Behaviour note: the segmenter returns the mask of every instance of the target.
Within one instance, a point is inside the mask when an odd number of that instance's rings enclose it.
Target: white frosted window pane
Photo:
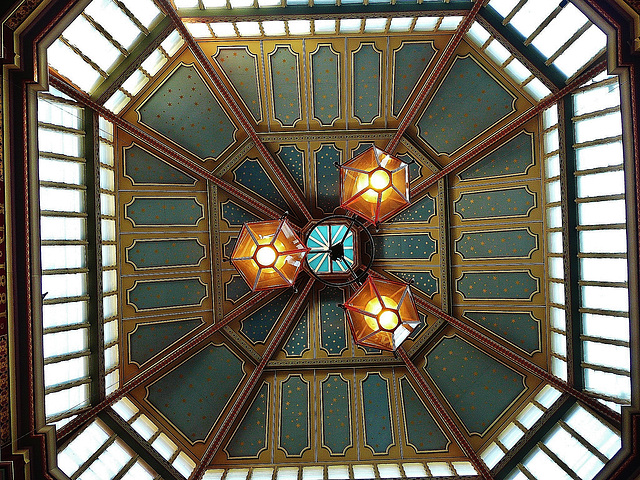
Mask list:
[[[247,477],[249,469],[244,469],[232,468],[234,469],[229,469],[227,472],[226,480],[245,480]]]
[[[502,432],[498,437],[498,439],[507,449],[511,449],[524,434],[521,429],[514,424],[515,423],[510,423]]]
[[[620,165],[623,159],[622,141],[600,145],[578,148],[575,150],[576,154],[576,166],[578,170],[583,170],[601,167]]]
[[[176,469],[180,473],[185,477],[188,478],[193,470],[195,469],[195,462],[183,452],[181,452],[176,458],[172,464]]]
[[[528,480],[528,477],[515,467],[504,480]]]
[[[619,85],[616,81],[616,83],[605,85],[580,92],[573,96],[574,112],[575,115],[581,115],[590,113],[613,107],[620,105],[620,96]]]
[[[105,119],[105,117],[99,116],[99,133],[100,137],[105,139],[109,141],[113,141],[113,124]]]
[[[160,11],[152,0],[121,0],[122,2],[127,8],[146,28],[150,28],[152,25],[161,15]]]
[[[137,433],[141,435],[145,440],[149,440],[154,433],[158,430],[157,426],[151,421],[150,421],[148,417],[143,414],[138,417],[131,425]]]
[[[444,477],[453,476],[454,474],[448,464],[444,462],[428,462],[427,465],[433,476],[440,477]]]
[[[414,18],[408,17],[396,17],[391,19],[389,30],[391,32],[408,32],[410,28]]]
[[[490,35],[487,30],[478,23],[474,22],[467,33],[467,34],[471,39],[477,46],[482,46],[489,39]]]
[[[47,387],[87,377],[88,375],[88,357],[84,356],[85,357],[75,358],[65,361],[44,365],[44,371],[45,387]]]
[[[329,480],[346,480],[350,478],[348,466],[344,465],[331,465],[327,467],[327,475]],[[282,478],[282,479],[278,476],[277,480],[297,480],[297,475],[295,478]],[[280,473],[281,468],[277,473]],[[296,476],[297,474],[297,468],[296,471]]]
[[[546,201],[549,203],[557,202],[561,201],[561,189],[559,180],[555,180],[546,184],[546,190],[547,196]]]
[[[118,339],[118,327],[117,320],[113,320],[105,323],[104,326],[104,341],[106,345]]]
[[[618,434],[609,428],[579,405],[574,407],[567,417],[565,418],[565,422],[574,430],[608,458],[611,458],[620,448],[620,438]]]
[[[103,292],[108,293],[113,292],[117,290],[117,270],[107,270],[103,272]]]
[[[565,310],[560,308],[554,307],[549,308],[549,313],[552,327],[565,331],[566,329],[566,317]]]
[[[583,356],[585,361],[590,364],[606,366],[626,371],[630,371],[630,351],[628,347],[600,343],[589,341],[583,341]]]
[[[109,395],[119,388],[119,370],[117,369],[110,373],[105,376],[105,391],[106,395]]]
[[[118,345],[117,344],[110,347],[104,350],[105,361],[105,368],[110,369],[118,364]]]
[[[563,253],[563,245],[562,232],[552,232],[548,234],[548,244],[547,248],[548,252],[553,253]]]
[[[531,95],[535,100],[540,100],[551,94],[551,91],[537,78],[535,78],[529,82],[523,87],[525,91]]]
[[[47,58],[49,65],[69,79],[87,93],[92,93],[95,88],[103,79],[98,72],[58,39],[47,49]]]
[[[589,118],[574,122],[576,142],[580,143],[609,137],[617,136],[622,134],[622,129],[620,112],[614,112],[607,114]]]
[[[525,408],[517,417],[517,419],[525,428],[530,429],[535,423],[543,414],[543,411],[536,406],[532,404],[528,404]]]
[[[60,103],[48,98],[38,97],[38,121],[76,129],[82,129],[83,123],[83,117],[81,108],[72,105]]]
[[[569,2],[563,9],[534,39],[532,43],[546,58],[550,57],[576,33],[585,23],[588,19],[573,5]]]
[[[253,468],[251,474],[251,480],[271,480],[273,476],[273,468]]]
[[[565,292],[564,283],[549,282],[549,298],[551,302],[561,305],[565,305]]]
[[[130,99],[129,97],[119,90],[118,90],[105,102],[104,106],[111,111],[116,114],[118,113],[129,103]]]
[[[561,379],[567,382],[567,363],[563,360],[556,357],[551,357],[551,373]]]
[[[564,263],[562,257],[549,257],[548,260],[549,274],[551,278],[560,279],[562,280],[564,277]]]
[[[174,454],[177,449],[177,447],[174,442],[167,437],[164,433],[161,433],[154,441],[151,445],[161,456],[167,460]]]
[[[562,54],[553,62],[566,76],[571,76],[584,66],[587,62],[597,55],[600,51],[606,47],[606,36],[597,26],[593,25],[582,35]]]
[[[470,462],[451,462],[454,468],[458,475],[463,476],[469,476],[476,475],[477,473],[473,466]]]
[[[588,369],[584,369],[585,388],[588,390],[608,395],[617,398],[628,400],[631,398],[630,381],[629,377],[606,372]]]
[[[241,36],[260,36],[260,28],[258,22],[237,22],[236,25],[238,31]]]
[[[364,480],[371,479],[375,479],[375,474],[372,465],[353,465],[352,468],[355,479],[360,479]],[[303,480],[307,480],[304,478],[303,476]]]
[[[627,271],[627,259],[595,258],[582,258],[580,261],[580,278],[583,280],[609,282],[626,282],[628,278]]]
[[[58,455],[58,465],[66,474],[71,476],[83,463],[105,443],[108,438],[107,432],[94,421],[63,449]]]
[[[547,447],[562,459],[562,461],[582,479],[590,479],[601,469],[604,464],[565,430],[557,425],[545,438],[544,443]]]
[[[79,185],[84,183],[84,177],[85,167],[83,163],[45,158],[40,158],[39,163],[39,177],[40,181],[47,181],[60,183],[64,183],[72,185]]]
[[[110,266],[115,265],[116,261],[116,245],[102,245],[102,260],[103,266]]]
[[[444,16],[438,28],[439,31],[451,31],[457,29],[463,17],[459,16]]]
[[[398,464],[378,464],[377,467],[380,478],[401,478],[402,475]]]
[[[206,471],[203,477],[203,480],[221,480],[227,470],[221,469],[211,469]],[[297,472],[297,468],[293,470],[295,470],[296,472],[295,476],[290,478],[287,476],[286,480],[297,480]],[[277,470],[279,475],[281,470],[288,470],[284,467]],[[277,476],[277,480],[285,480],[281,478]]]
[[[505,71],[514,79],[520,84],[526,79],[530,77],[531,73],[529,69],[523,64],[518,60],[514,58],[509,62],[505,68]]]
[[[113,410],[124,420],[127,421],[134,415],[138,412],[138,409],[126,396],[119,401],[112,405]]]
[[[101,193],[100,196],[100,209],[101,215],[111,216],[115,216],[116,214],[115,201],[115,197],[112,195]]]
[[[113,478],[131,458],[131,455],[125,450],[123,442],[118,440],[112,444],[94,461],[88,469],[95,472],[98,479]],[[84,474],[78,478],[83,479]]]
[[[114,155],[113,146],[105,142],[100,141],[99,150],[100,162],[108,165],[113,166],[114,162]]]
[[[488,46],[485,51],[498,65],[502,65],[510,56],[509,52],[499,41],[494,39]]]
[[[122,480],[153,480],[155,477],[155,475],[151,473],[138,461],[132,466],[122,478]]]
[[[559,149],[559,140],[558,131],[559,130],[555,129],[543,135],[544,140],[544,148],[545,152],[552,152]]]
[[[47,129],[48,128],[38,128],[38,147],[41,152],[47,152],[75,157],[81,157],[83,154],[83,148],[82,144],[84,136],[78,134]]]
[[[366,18],[365,21],[365,26],[364,31],[367,33],[380,33],[385,31],[387,20],[386,18]]]
[[[558,115],[557,104],[554,104],[543,112],[543,127],[546,129],[558,123]]]
[[[613,230],[589,230],[579,232],[580,252],[587,253],[626,253],[627,249],[627,244],[626,231],[623,229],[617,229]]]
[[[86,233],[86,220],[82,218],[49,217],[43,216],[41,219],[41,236],[42,240],[84,240]]]
[[[481,458],[486,464],[489,468],[493,468],[504,456],[503,452],[493,441],[481,454]]]
[[[336,20],[316,20],[314,23],[315,32],[323,34],[330,33],[336,33]]]
[[[103,298],[103,315],[105,319],[115,316],[117,313],[117,295],[111,295]]]
[[[578,197],[585,197],[611,195],[624,193],[624,171],[617,171],[613,172],[609,172],[577,176],[577,191]]]
[[[174,0],[175,5],[177,9],[182,8],[197,8],[198,6],[198,1],[196,0]]]
[[[625,317],[618,317],[603,315],[588,313],[582,314],[582,332],[586,335],[603,338],[617,339],[627,341],[629,340],[629,332],[630,328],[629,319]]]
[[[423,464],[419,463],[402,463],[402,467],[405,473],[405,476],[410,477],[414,477],[423,478],[427,476],[426,470]]]
[[[233,37],[237,36],[234,28],[232,23],[211,23],[210,26],[214,33],[218,37]]]
[[[625,200],[611,200],[606,201],[582,203],[578,204],[579,223],[582,225],[594,225],[605,224],[626,223]]]
[[[289,31],[291,35],[307,35],[311,33],[310,26],[310,20],[289,20],[288,25]]]
[[[88,383],[71,388],[52,393],[45,395],[45,412],[47,417],[59,414],[75,408],[81,407],[88,404],[89,388]]]
[[[80,50],[104,71],[109,73],[112,67],[121,55],[120,51],[101,34],[83,17],[79,15],[63,33],[64,36],[69,42]]]
[[[141,67],[151,75],[155,75],[160,69],[168,60],[162,53],[159,49],[155,49],[143,63],[142,61]]]
[[[141,72],[138,68],[131,75],[121,86],[132,95],[136,95],[149,80],[150,79]]]
[[[547,212],[547,226],[550,228],[560,228],[562,225],[562,211],[560,206],[556,206],[547,209],[546,214]]]
[[[43,328],[47,328],[59,326],[73,325],[85,322],[87,319],[87,301],[76,301],[78,302],[73,302],[53,304],[47,304],[43,305]]]
[[[116,241],[116,225],[115,220],[103,219],[102,218],[101,223],[102,241]]]
[[[254,2],[252,1],[254,0],[230,0],[229,3],[232,9],[233,8],[243,8],[252,7]]]
[[[47,334],[43,335],[43,349],[44,357],[47,358],[60,355],[77,352],[87,349],[88,341],[88,329],[82,328],[83,329],[78,329]]]
[[[54,298],[80,296],[86,294],[87,286],[87,273],[73,273],[71,274],[64,274],[42,275],[42,292],[47,294],[48,299]]]
[[[115,186],[115,182],[114,173],[112,170],[104,168],[100,168],[100,188],[107,190],[114,191]]]
[[[547,158],[545,162],[546,173],[546,177],[549,178],[556,176],[560,174],[560,165],[558,153],[554,155]]]
[[[438,21],[438,17],[418,17],[414,26],[414,31],[433,31]]]
[[[553,352],[559,354],[557,355],[566,356],[566,341],[567,341],[565,336],[559,333],[555,332],[551,332],[551,347]]]
[[[114,38],[119,43],[126,49],[130,48],[141,34],[140,30],[118,6],[111,0],[94,0],[85,10],[96,21],[102,25]]]
[[[491,0],[488,5],[496,10],[502,17],[506,17],[513,9],[517,4],[519,0]]]
[[[165,51],[171,56],[175,54],[184,43],[184,41],[178,32],[175,29],[161,44]],[[205,0],[205,4],[207,3]]]
[[[42,210],[72,212],[80,213],[85,211],[85,193],[81,190],[68,189],[45,187],[41,187],[40,192],[40,205]]]
[[[559,0],[529,0],[518,12],[511,20],[511,24],[527,38],[552,12],[559,4]]]
[[[266,21],[262,23],[264,32],[266,36],[277,36],[286,34],[285,25],[285,21]],[[317,30],[317,23],[316,25],[316,32]]]
[[[211,38],[212,36],[211,32],[208,27],[206,23],[201,23],[185,22],[185,25],[190,34],[195,38]]]
[[[549,457],[537,447],[527,456],[524,465],[537,479],[571,480],[571,477]]]
[[[561,395],[561,392],[552,387],[546,384],[541,391],[536,395],[535,399],[541,404],[547,408],[550,408]]]
[[[41,247],[41,259],[42,269],[46,270],[62,268],[80,268],[86,266],[86,247],[79,245],[46,245]]]
[[[359,32],[362,21],[361,19],[340,19],[339,21],[340,29],[340,33],[355,33]]]
[[[280,6],[282,1],[278,0],[258,0],[258,5],[260,8],[276,6]],[[224,4],[226,5],[226,0],[224,0]]]
[[[596,286],[581,286],[581,305],[586,308],[610,310],[613,311],[627,312],[629,307],[629,299],[628,290],[625,288]]]

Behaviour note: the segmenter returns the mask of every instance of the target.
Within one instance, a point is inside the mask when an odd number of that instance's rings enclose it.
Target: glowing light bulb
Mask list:
[[[389,186],[391,178],[389,174],[384,170],[379,169],[370,174],[369,179],[369,186],[373,189],[379,192],[383,190]]]
[[[399,318],[396,312],[391,310],[383,310],[378,316],[378,322],[381,327],[386,330],[393,330],[397,326],[399,322]]]
[[[277,257],[277,253],[275,249],[271,246],[262,246],[257,249],[256,253],[255,258],[258,264],[262,267],[268,267],[273,265]]]

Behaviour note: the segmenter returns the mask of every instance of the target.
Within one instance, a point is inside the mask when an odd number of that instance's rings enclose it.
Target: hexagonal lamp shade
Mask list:
[[[359,215],[375,224],[382,222],[410,203],[409,198],[409,169],[406,163],[374,146],[340,166],[341,198],[341,207]]]
[[[309,249],[302,242],[286,219],[245,223],[241,231],[231,257],[231,262],[249,285],[253,291],[292,286],[294,283]]]
[[[356,344],[394,352],[420,322],[413,297],[407,284],[376,278],[370,276],[365,282],[344,305],[349,323]]]

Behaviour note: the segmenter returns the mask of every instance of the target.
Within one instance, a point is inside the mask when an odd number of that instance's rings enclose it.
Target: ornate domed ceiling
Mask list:
[[[177,9],[191,33],[183,46],[115,115],[86,97],[83,101],[105,118],[99,133],[114,149],[111,185],[116,199],[114,245],[117,259],[119,385],[116,394],[147,419],[200,469],[273,466],[376,464],[430,462],[460,475],[483,475],[489,470],[479,455],[536,404],[542,413],[549,398],[567,392],[614,419],[617,414],[568,385],[551,363],[563,358],[552,344],[566,337],[551,321],[553,305],[564,304],[564,289],[548,280],[558,274],[549,258],[562,254],[561,228],[548,209],[559,205],[549,161],[557,147],[550,136],[554,103],[604,70],[598,46],[587,65],[568,75],[515,39],[494,10],[462,1],[410,9],[404,6],[353,10],[356,27],[325,12],[291,16],[281,37],[268,33],[284,21],[257,11],[225,20],[204,9]],[[286,216],[299,230],[340,210],[339,164],[373,146],[386,149],[410,164],[411,205],[372,231],[375,275],[411,283],[422,322],[396,354],[354,344],[341,306],[354,289],[325,286],[303,271],[295,288],[253,293],[229,260],[243,223]],[[78,99],[55,70],[50,84]],[[294,21],[314,25],[315,31],[294,33]],[[253,36],[242,33],[251,23],[259,29]],[[223,37],[220,25],[233,25],[233,32]],[[74,428],[82,415],[61,430]]]

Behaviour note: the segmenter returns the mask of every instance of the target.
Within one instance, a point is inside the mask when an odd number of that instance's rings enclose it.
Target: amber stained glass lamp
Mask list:
[[[370,276],[365,282],[344,305],[350,327],[356,344],[390,351],[394,351],[411,333],[420,321],[410,288],[407,284]]]
[[[309,250],[296,234],[287,219],[244,223],[231,257],[231,262],[251,288],[253,291],[293,286],[300,270],[306,255]]]
[[[341,207],[356,214],[377,225],[393,215],[401,209],[410,204],[409,197],[409,171],[408,164],[372,145],[368,150],[340,165]]]

